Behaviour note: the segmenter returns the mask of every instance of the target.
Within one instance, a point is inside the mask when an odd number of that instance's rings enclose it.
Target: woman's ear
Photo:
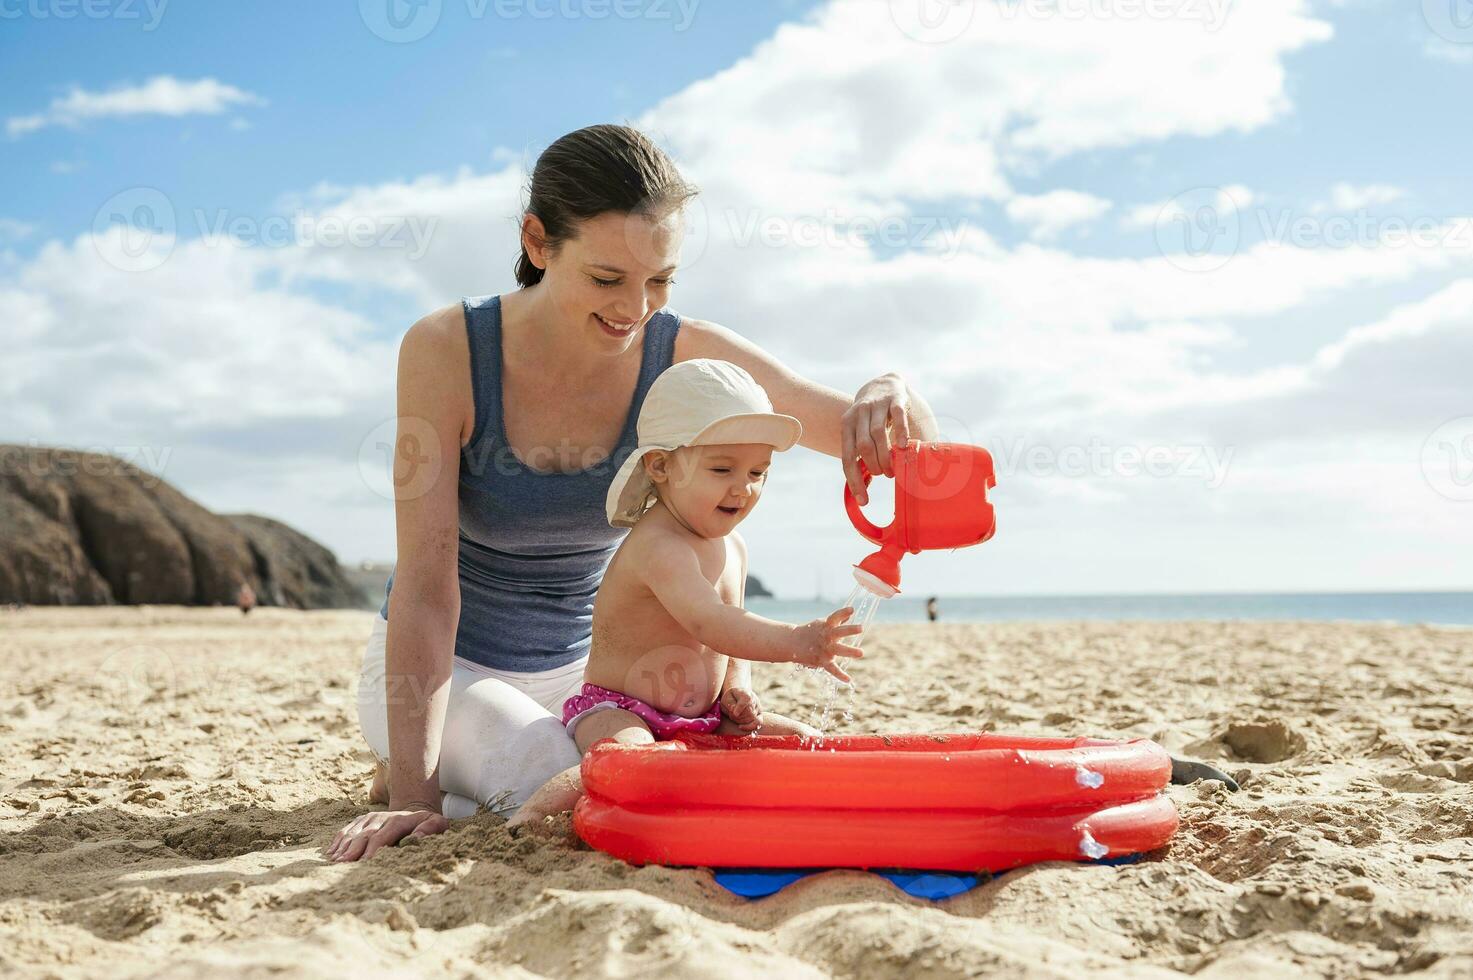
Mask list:
[[[530,262],[537,268],[546,270],[548,262],[548,249],[546,245],[545,228],[540,218],[528,211],[523,217],[521,229],[521,242]]]

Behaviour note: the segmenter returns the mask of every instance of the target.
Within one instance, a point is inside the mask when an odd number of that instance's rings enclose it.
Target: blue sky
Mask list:
[[[434,30],[414,43],[387,43],[367,29],[354,0],[303,4],[284,0],[231,4],[169,0],[153,29],[143,0],[118,9],[139,14],[138,18],[26,18],[2,22],[6,84],[0,98],[5,118],[32,114],[73,86],[97,92],[162,73],[184,79],[212,77],[264,99],[217,115],[106,120],[75,130],[59,126],[7,145],[5,172],[17,215],[60,234],[90,224],[95,203],[122,187],[144,184],[167,186],[179,205],[266,209],[283,193],[319,183],[368,184],[488,162],[495,148],[547,142],[582,125],[626,117],[743,55],[803,4],[700,4],[687,26],[672,0],[668,19],[495,17],[493,5],[478,19],[464,0],[445,3]],[[78,172],[58,176],[50,170],[56,160],[81,164]],[[641,67],[599,71],[610,63]],[[25,9],[19,0],[7,0],[7,10]],[[231,130],[237,118],[251,128]],[[522,10],[553,9],[532,3]]]
[[[392,8],[425,36],[386,41],[385,0],[304,4],[143,3],[0,0],[0,117],[5,121],[0,233],[0,333],[17,366],[1,384],[0,441],[77,445],[152,458],[163,476],[214,509],[268,512],[323,540],[345,560],[393,556],[392,506],[377,492],[361,447],[391,411],[394,349],[410,321],[460,296],[507,290],[521,168],[557,135],[599,121],[636,121],[702,186],[701,252],[680,277],[671,307],[734,327],[815,379],[850,392],[878,370],[900,369],[936,406],[947,438],[986,444],[1001,461],[998,539],[980,549],[908,560],[907,581],[926,591],[1000,593],[1466,587],[1473,585],[1473,407],[1465,366],[1473,361],[1472,181],[1473,5],[1467,1],[959,0],[916,21],[917,0],[768,3],[443,0]],[[754,568],[785,594],[804,595],[821,575],[833,592],[864,547],[837,507],[837,465],[800,451],[783,460],[749,531]],[[361,248],[310,237],[272,242],[266,229],[341,218],[366,220],[383,233]],[[123,269],[104,234],[119,221],[156,224],[143,260]],[[1152,448],[1175,461],[1156,476],[1132,472],[1133,452]],[[857,219],[896,232],[896,241],[844,237]],[[742,240],[749,219],[775,223],[775,239]],[[227,220],[245,229],[234,241],[205,234]]]

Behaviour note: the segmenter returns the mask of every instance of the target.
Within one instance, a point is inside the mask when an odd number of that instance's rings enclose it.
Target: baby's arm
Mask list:
[[[645,582],[672,617],[699,642],[731,657],[762,662],[797,663],[823,668],[846,682],[850,679],[835,662],[835,657],[861,657],[861,650],[840,641],[862,631],[858,625],[842,625],[852,610],[842,608],[828,617],[799,626],[774,621],[725,603],[702,572],[696,554],[688,545],[672,535],[660,535],[649,541],[646,561],[636,564]]]
[[[733,688],[751,689],[751,661],[733,656],[729,660],[728,670],[722,687],[722,691]]]

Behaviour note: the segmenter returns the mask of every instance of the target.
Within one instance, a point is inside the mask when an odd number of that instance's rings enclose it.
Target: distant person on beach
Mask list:
[[[237,604],[243,615],[247,614],[257,605],[257,598],[255,593],[249,583],[242,581],[240,584],[237,595]]]
[[[938,598],[934,596],[927,598],[926,605],[926,611],[929,622],[936,622],[938,619]]]
[[[743,609],[748,549],[735,528],[752,513],[760,499],[775,451],[791,449],[802,433],[796,418],[773,412],[767,396],[746,371],[725,361],[698,359],[672,366],[652,384],[638,420],[639,447],[615,476],[605,503],[610,526],[631,528],[606,569],[594,606],[591,647],[581,691],[564,701],[562,718],[580,753],[604,738],[635,745],[670,739],[681,732],[819,736],[813,727],[765,710],[751,685],[751,661],[799,664],[828,671],[842,682],[850,681],[838,658],[860,658],[861,650],[841,641],[862,631],[859,625],[845,625],[853,609],[845,608],[801,626],[774,621]],[[514,824],[571,809],[583,791],[576,765],[549,782],[521,807]]]
[[[683,236],[682,208],[696,193],[661,149],[633,128],[600,124],[565,135],[540,154],[532,175],[512,293],[467,298],[420,319],[401,341],[398,368],[398,427],[393,456],[398,560],[365,650],[358,688],[358,713],[365,741],[378,763],[369,800],[388,805],[349,821],[324,850],[335,860],[358,860],[407,836],[442,833],[448,820],[488,808],[511,815],[546,781],[579,763],[578,749],[562,723],[563,704],[583,689],[595,595],[606,567],[628,530],[608,524],[604,503],[615,474],[636,448],[636,421],[650,384],[670,365],[707,357],[742,367],[767,393],[776,411],[802,424],[801,446],[839,459],[845,480],[861,504],[868,500],[858,463],[891,477],[891,446],[940,436],[929,406],[894,372],[867,381],[852,398],[800,375],[752,342],[716,323],[682,315],[669,306]]]

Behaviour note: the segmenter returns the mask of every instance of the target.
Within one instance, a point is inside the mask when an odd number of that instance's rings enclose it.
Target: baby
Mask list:
[[[632,528],[608,566],[594,602],[591,649],[581,692],[565,701],[563,719],[581,754],[601,738],[636,743],[668,739],[682,732],[734,734],[818,734],[812,727],[763,709],[750,683],[750,661],[797,663],[827,671],[844,682],[850,679],[838,659],[861,657],[860,649],[840,641],[862,630],[844,622],[853,611],[847,607],[800,627],[770,620],[743,609],[748,551],[735,529],[756,507],[774,451],[784,451],[796,444],[803,428],[796,418],[775,413],[765,392],[745,370],[724,360],[699,359],[675,363],[651,384],[638,419],[639,446],[616,474],[606,498],[609,523]],[[570,808],[582,792],[576,767],[551,780],[523,806],[514,824]]]
[[[672,365],[651,386],[638,420],[639,446],[615,476],[606,501],[610,524],[633,527],[606,569],[594,606],[592,644],[583,691],[565,702],[563,718],[581,753],[601,737],[632,741],[665,740],[680,732],[817,734],[807,726],[763,711],[750,683],[750,661],[806,664],[850,680],[836,658],[861,656],[858,648],[839,642],[861,628],[842,624],[852,610],[843,609],[801,627],[776,622],[743,610],[748,552],[735,529],[757,506],[773,452],[791,449],[803,431],[797,419],[774,413],[765,392],[743,369],[725,361],[698,359]]]

